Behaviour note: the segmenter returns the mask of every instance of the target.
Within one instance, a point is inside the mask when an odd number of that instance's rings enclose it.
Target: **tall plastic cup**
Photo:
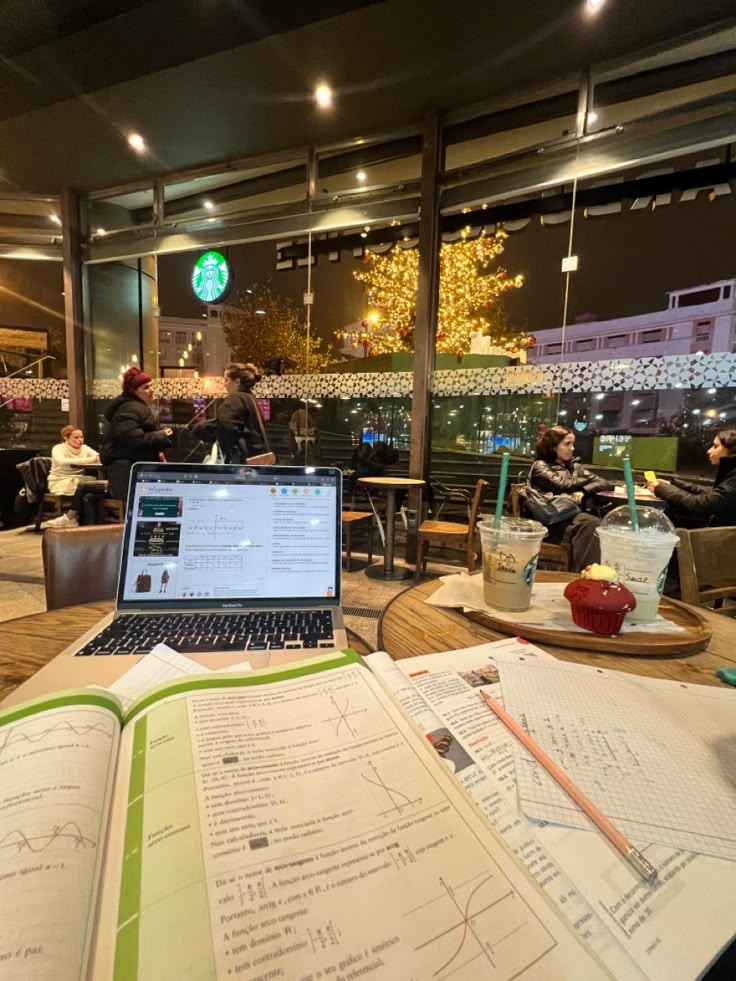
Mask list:
[[[652,622],[656,617],[666,578],[669,562],[674,548],[679,542],[673,525],[660,509],[639,506],[636,510],[639,526],[638,532],[633,529],[628,505],[612,510],[605,518],[597,530],[601,547],[601,562],[612,567],[619,573],[619,582],[632,592],[636,600],[636,608],[626,616],[628,620],[641,623]]]
[[[548,534],[545,526],[536,521],[519,518],[503,517],[497,529],[493,521],[482,521],[478,524],[481,540],[483,560],[483,578],[484,600],[487,605],[505,611],[526,611],[530,606],[532,588],[542,540]]]

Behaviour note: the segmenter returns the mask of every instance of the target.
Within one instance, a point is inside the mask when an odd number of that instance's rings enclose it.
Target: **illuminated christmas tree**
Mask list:
[[[437,345],[437,352],[457,354],[460,358],[470,351],[471,334],[478,332],[490,338],[491,346],[514,356],[534,343],[533,339],[512,327],[499,301],[507,291],[523,286],[523,276],[512,277],[502,267],[491,271],[491,266],[504,250],[503,240],[508,236],[499,229],[494,236],[482,235],[474,239],[465,238],[441,246]],[[419,250],[396,247],[386,254],[367,253],[364,260],[369,268],[354,273],[355,279],[363,284],[370,312],[361,322],[360,331],[335,333],[335,340],[347,339],[370,355],[413,350],[419,265]]]
[[[238,294],[233,302],[222,309],[221,319],[225,338],[236,361],[252,362],[261,367],[274,359],[290,360],[296,364],[295,371],[313,373],[321,371],[329,361],[329,356],[322,348],[322,341],[312,332],[308,347],[306,332],[299,310],[290,299],[279,295],[268,284],[256,284],[244,295]]]

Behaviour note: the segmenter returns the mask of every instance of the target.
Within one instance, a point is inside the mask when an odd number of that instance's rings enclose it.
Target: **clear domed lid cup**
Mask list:
[[[674,526],[662,509],[653,507],[640,506],[635,508],[642,541],[645,545],[650,539],[661,536],[671,536],[673,545],[679,541]],[[614,509],[605,516],[600,525],[601,529],[627,535],[636,534],[633,530],[630,510],[627,504]]]
[[[629,506],[623,506],[615,509],[606,516],[597,530],[601,546],[601,560],[603,564],[613,567],[618,574],[620,583],[630,590],[636,598],[636,608],[626,618],[635,622],[651,622],[655,620],[666,578],[669,563],[673,549],[679,542],[673,524],[660,509],[649,507],[637,507],[638,531],[633,528]]]

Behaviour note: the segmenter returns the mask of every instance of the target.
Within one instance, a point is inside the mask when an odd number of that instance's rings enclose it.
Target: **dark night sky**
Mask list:
[[[694,202],[676,203],[651,210],[631,211],[626,201],[620,214],[590,218],[576,217],[573,252],[579,255],[579,270],[572,278],[568,323],[584,312],[605,319],[665,309],[667,290],[685,288],[736,276],[736,194],[710,201],[702,191]],[[532,333],[561,325],[565,281],[559,266],[567,250],[569,223],[544,227],[535,217],[525,229],[509,236],[502,262],[511,274],[524,273],[525,286],[509,293],[508,308],[514,322]],[[352,271],[361,264],[345,252],[340,263],[332,263],[322,257],[313,273],[314,305],[313,322],[318,332],[325,337],[365,314],[363,291],[352,279]],[[249,283],[271,280],[275,289],[299,303],[306,284],[306,269],[284,272],[275,271],[275,242],[233,246],[227,252],[234,268],[236,288],[244,289]],[[196,252],[159,258],[159,297],[163,316],[199,317],[203,309],[190,289],[191,268]]]

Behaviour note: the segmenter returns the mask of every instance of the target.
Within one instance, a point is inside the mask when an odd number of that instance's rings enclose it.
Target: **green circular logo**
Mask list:
[[[224,298],[231,283],[231,273],[229,264],[223,255],[216,251],[208,251],[199,257],[196,262],[192,274],[192,290],[200,301],[208,303],[215,303]]]

